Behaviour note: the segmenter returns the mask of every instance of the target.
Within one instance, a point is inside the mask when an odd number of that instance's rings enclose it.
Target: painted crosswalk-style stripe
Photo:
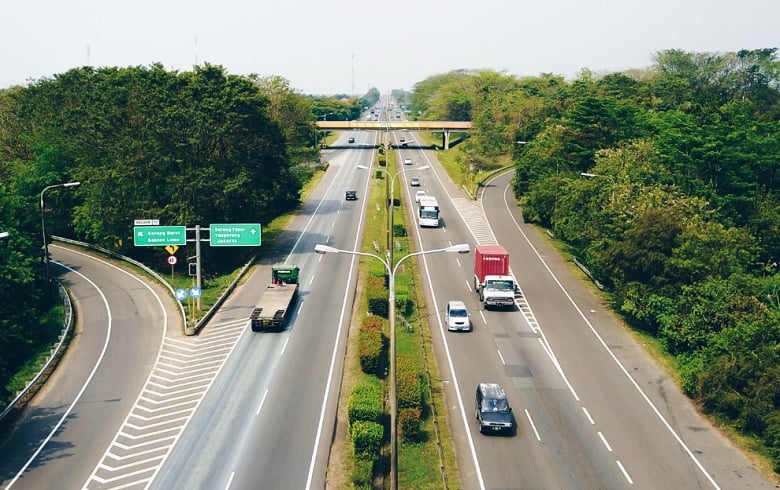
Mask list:
[[[197,337],[166,338],[151,373],[134,405],[92,474],[84,485],[85,489],[147,488],[152,482],[183,432],[248,325],[246,319],[236,322],[212,326]]]

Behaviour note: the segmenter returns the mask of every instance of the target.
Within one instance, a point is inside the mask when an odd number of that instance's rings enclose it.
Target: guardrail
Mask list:
[[[58,288],[66,309],[64,324],[57,344],[52,350],[47,360],[41,369],[23,390],[19,392],[14,400],[0,412],[0,422],[17,408],[20,408],[29,401],[48,378],[64,353],[65,340],[70,336],[73,320],[73,310],[70,298],[63,286],[58,283]],[[254,262],[257,256],[255,255],[246,263],[215,303],[194,326],[189,326],[186,316],[186,312],[181,302],[176,300],[184,323],[183,327],[186,335],[194,335],[202,328],[235,288],[238,283],[249,268]],[[167,288],[175,300],[175,292],[172,286],[168,283],[157,273],[142,263],[128,257],[98,246],[62,237],[52,236],[52,241],[57,241],[96,251],[100,253],[129,263],[141,269]]]
[[[597,287],[598,289],[603,290],[604,286],[596,279],[590,271],[583,263],[579,261],[577,257],[574,257],[573,260],[576,265],[586,274]]]
[[[227,287],[214,304],[195,325],[190,326],[186,316],[186,311],[180,301],[176,300],[180,310],[181,316],[184,322],[183,328],[186,335],[195,335],[206,323],[234,289],[243,276],[256,259],[257,255],[253,255],[249,260],[242,268],[231,283]],[[175,298],[175,292],[172,286],[167,282],[158,274],[144,264],[128,257],[98,246],[61,237],[52,236],[52,240],[60,241],[66,243],[97,251],[108,256],[127,262],[139,268],[151,276],[168,289],[172,296]]]
[[[96,251],[131,264],[141,269],[145,272],[150,275],[170,291],[171,295],[175,297],[175,293],[172,286],[165,281],[161,276],[144,264],[135,260],[99,246],[62,237],[52,236],[52,241],[57,241]],[[179,305],[181,314],[186,326],[186,314],[182,304],[177,301]]]
[[[64,352],[65,341],[70,334],[73,323],[73,310],[70,298],[63,286],[58,283],[58,289],[65,308],[65,316],[62,329],[57,344],[50,352],[49,356],[39,372],[17,395],[15,399],[8,404],[0,414],[0,422],[10,413],[17,409],[19,409],[31,399],[47,379],[61,358]]]
[[[479,180],[475,184],[473,193],[466,188],[465,185],[463,187],[464,191],[470,196],[472,200],[478,200],[478,193],[480,188],[483,187],[486,182],[496,176],[502,173],[513,170],[515,166],[514,164],[510,164],[491,171],[486,174]]]

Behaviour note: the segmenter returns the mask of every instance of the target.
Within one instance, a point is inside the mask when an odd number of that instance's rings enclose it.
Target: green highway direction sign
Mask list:
[[[179,245],[186,245],[186,226],[136,226],[134,229],[134,246],[156,246]]]
[[[210,246],[261,246],[261,229],[260,224],[211,224],[209,228],[210,234]]]

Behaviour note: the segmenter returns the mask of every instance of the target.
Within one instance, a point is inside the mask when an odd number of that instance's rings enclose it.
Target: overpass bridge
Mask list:
[[[443,149],[449,149],[450,133],[457,132],[468,132],[471,128],[473,124],[469,121],[316,121],[316,128],[319,130],[366,130],[383,131],[388,132],[390,131],[401,130],[439,132],[443,133]]]

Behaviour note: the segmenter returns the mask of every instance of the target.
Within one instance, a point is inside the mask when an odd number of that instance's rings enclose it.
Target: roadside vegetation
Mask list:
[[[658,53],[652,68],[600,75],[585,70],[571,83],[551,74],[521,79],[489,71],[460,71],[432,77],[414,86],[413,109],[425,120],[471,120],[474,127],[466,141],[456,147],[455,163],[480,173],[508,155],[516,168],[514,186],[525,220],[546,228],[603,283],[609,302],[635,331],[654,341],[669,358],[683,389],[718,424],[741,435],[767,459],[769,467],[780,473],[780,273],[780,69],[775,48],[731,53],[689,53],[673,50]]]
[[[725,53],[659,52],[650,68],[602,75],[585,70],[571,82],[551,74],[522,78],[489,71],[464,70],[429,77],[404,96],[414,117],[432,120],[471,120],[474,129],[450,151],[438,153],[455,180],[472,190],[490,170],[514,164],[514,188],[527,221],[545,227],[601,281],[616,312],[669,355],[684,390],[715,421],[744,437],[780,473],[780,161],[780,66],[775,48]],[[129,255],[165,273],[167,252],[155,247],[133,247],[133,219],[155,218],[164,226],[240,222],[268,224],[299,206],[302,187],[320,166],[313,120],[354,119],[380,96],[374,88],[363,100],[345,97],[316,99],[298,94],[283,78],[237,77],[211,64],[178,74],[156,65],[146,68],[82,68],[0,92],[0,232],[10,233],[0,240],[0,297],[15,299],[0,303],[0,405],[10,399],[17,383],[10,380],[55,342],[58,298],[49,286],[41,259],[41,219],[45,220],[47,233],[83,240]],[[397,280],[399,307],[413,327],[399,336],[399,356],[424,351],[426,333],[409,260]],[[249,250],[226,254],[205,249],[206,279],[216,284],[254,253]],[[435,477],[408,472],[406,464],[428,454],[425,440],[400,446],[401,477],[410,488],[436,487]],[[421,378],[420,432],[431,436],[429,409],[436,406],[438,381],[429,365]],[[398,257],[409,251],[402,211],[394,214]],[[79,180],[81,186],[48,192],[43,210],[38,206],[45,186]],[[366,282],[385,273],[377,263],[368,264]],[[384,228],[364,246],[373,253],[375,239],[383,252]],[[417,357],[408,363],[417,374],[422,364]],[[445,475],[452,470],[444,444]]]
[[[161,225],[195,226],[216,223],[261,223],[265,245],[279,230],[274,219],[297,210],[303,186],[323,167],[316,144],[314,121],[327,117],[356,118],[379,94],[374,88],[365,100],[347,97],[315,98],[299,94],[281,77],[231,76],[221,67],[206,64],[188,72],[170,72],[160,66],[120,68],[80,68],[0,92],[0,231],[9,235],[0,239],[0,294],[14,300],[0,302],[0,408],[10,401],[28,376],[19,371],[36,371],[37,362],[57,340],[63,314],[55,314],[60,298],[48,282],[42,260],[41,234],[44,221],[47,236],[57,235],[88,242],[141,261],[165,277],[172,277],[164,247],[135,247],[133,241],[134,219],[157,219]],[[203,246],[201,257],[204,287],[202,301],[206,307],[220,295],[233,272],[258,252],[249,248],[232,248],[229,253]],[[179,264],[173,275],[173,284],[190,286],[184,258],[194,256],[194,244],[178,248]],[[47,186],[79,181],[79,187],[49,189],[41,210],[42,192]]]

